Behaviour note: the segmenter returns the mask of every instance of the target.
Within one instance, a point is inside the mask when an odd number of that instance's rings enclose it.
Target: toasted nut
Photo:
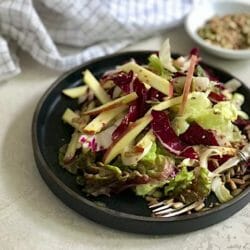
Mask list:
[[[228,182],[230,186],[231,189],[233,190],[237,189],[237,187],[235,183],[234,184],[234,180],[233,182],[231,178],[229,182]]]
[[[236,184],[242,185],[245,184],[245,181],[241,179],[235,178],[231,178],[231,182],[232,181]]]
[[[235,196],[239,195],[242,191],[243,190],[239,188],[234,190],[231,192],[232,195]]]
[[[184,205],[182,202],[176,202],[174,203],[173,203],[172,207],[176,209],[182,208]]]
[[[250,185],[250,181],[246,181],[245,184],[238,186],[242,189],[246,189],[245,188]]]
[[[243,176],[242,180],[243,179],[245,181],[250,180],[250,174]]]
[[[235,170],[232,168],[230,171],[230,175],[231,177],[235,176]]]
[[[206,204],[202,203],[196,207],[195,208],[195,209],[193,210],[198,211],[202,210],[205,206],[205,205]]]
[[[228,171],[225,176],[226,180],[226,182],[229,182],[231,178],[230,175],[230,171]]]

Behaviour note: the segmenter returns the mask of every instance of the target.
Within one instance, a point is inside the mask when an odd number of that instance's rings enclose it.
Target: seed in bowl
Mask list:
[[[204,26],[198,29],[197,34],[202,38],[210,44],[217,45],[224,48],[237,50],[240,49],[250,49],[250,13],[238,13],[236,14],[228,14],[224,16],[215,16],[207,21]]]

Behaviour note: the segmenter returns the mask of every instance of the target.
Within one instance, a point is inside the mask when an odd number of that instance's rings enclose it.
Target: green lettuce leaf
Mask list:
[[[158,182],[150,183],[137,185],[135,189],[135,191],[136,195],[141,196],[151,195],[153,193],[159,188],[163,187],[167,182],[168,181],[160,181]]]
[[[156,150],[157,152],[157,146],[155,142],[154,142],[151,147],[149,151],[141,160],[141,161],[146,162],[152,163],[153,164],[157,156]]]
[[[151,54],[148,59],[149,63],[148,65],[151,70],[158,75],[159,75],[166,79],[170,80],[172,77],[172,73],[168,70],[165,68],[160,59],[156,54]]]
[[[207,74],[203,68],[198,64],[195,70],[195,74],[199,77],[207,77]]]
[[[242,135],[239,129],[232,122],[236,119],[240,112],[232,102],[228,101],[219,102],[219,103],[213,106],[205,93],[199,92],[192,92],[188,100],[183,116],[175,118],[172,122],[173,127],[175,131],[178,135],[185,132],[190,122],[196,122],[205,129],[209,129],[215,131],[217,135],[221,136],[225,136],[229,142],[233,142],[242,140]]]
[[[196,168],[192,171],[188,171],[186,166],[183,166],[181,172],[178,173],[175,178],[171,180],[168,184],[166,184],[164,191],[165,195],[169,195],[175,197],[179,197],[180,195],[184,198],[186,203],[194,202],[195,201],[206,198],[210,193],[211,192],[212,178],[209,171],[205,168],[198,167]]]
[[[233,104],[229,101],[222,101],[212,107],[214,108],[206,110],[198,116],[196,117],[195,121],[201,126],[205,129],[208,129],[216,131],[217,135],[222,135],[226,137],[228,141],[232,142],[236,141],[240,141],[242,138],[241,132],[240,131],[232,122],[237,119],[238,113],[238,112],[234,104]]]
[[[164,194],[167,195],[171,192],[173,192],[174,195],[178,195],[179,194],[189,186],[191,185],[193,180],[195,177],[193,171],[189,171],[188,172],[187,167],[183,166],[181,170],[168,184],[165,188],[164,190]]]
[[[232,121],[236,120],[237,118],[237,109],[233,103],[229,101],[222,101],[214,105],[213,109],[214,113],[219,114],[225,119]]]
[[[244,119],[249,119],[249,118],[248,114],[241,110],[241,106],[242,106],[245,100],[245,99],[244,95],[243,95],[239,93],[234,93],[231,100],[229,101],[231,101],[234,106],[235,104],[235,106],[237,110],[238,116],[242,117]]]
[[[192,184],[192,188],[197,194],[199,198],[204,198],[208,196],[210,194],[211,190],[212,178],[208,169],[201,167],[197,168],[196,168],[194,172],[195,172],[195,178]]]
[[[172,124],[173,128],[177,134],[178,135],[183,133],[188,129],[189,125],[190,122],[195,121],[202,114],[207,111],[212,109],[212,104],[205,93],[201,92],[194,92],[189,94],[189,98],[186,105],[185,110],[182,116],[177,116],[173,119]],[[177,105],[171,110],[177,113],[179,109],[179,105]]]
[[[232,199],[233,197],[230,193],[228,189],[224,186],[223,182],[222,182],[220,177],[217,177],[213,179],[212,186],[212,190],[215,194],[219,201],[222,203],[226,202]]]

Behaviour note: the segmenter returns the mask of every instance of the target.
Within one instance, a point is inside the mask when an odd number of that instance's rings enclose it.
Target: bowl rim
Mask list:
[[[211,0],[213,1],[209,1],[203,2],[199,5],[195,5],[191,11],[190,11],[186,17],[184,24],[186,30],[190,37],[200,45],[208,50],[219,53],[224,55],[231,56],[235,58],[250,58],[250,46],[249,49],[243,49],[237,50],[224,48],[219,46],[220,45],[214,45],[207,42],[199,36],[195,30],[191,27],[190,20],[193,16],[196,11],[200,9],[206,8],[207,6],[229,4],[233,4],[241,6],[247,6],[250,10],[250,3],[244,2],[245,1],[224,0],[217,1]],[[233,10],[232,13],[234,13]]]
[[[38,128],[38,118],[45,102],[55,87],[60,84],[62,80],[69,76],[76,71],[95,63],[105,60],[110,60],[114,57],[117,57],[125,55],[131,55],[131,56],[140,54],[143,55],[157,52],[153,50],[142,50],[138,51],[134,51],[120,52],[105,56],[94,59],[89,61],[74,68],[58,77],[52,84],[45,92],[41,97],[37,105],[33,116],[32,125],[32,138],[33,152],[36,158],[41,162],[43,169],[50,178],[62,189],[70,196],[79,201],[84,203],[88,206],[94,209],[97,209],[112,216],[117,218],[130,219],[134,221],[157,222],[172,222],[192,220],[198,217],[204,217],[210,214],[223,210],[232,206],[239,201],[244,198],[250,198],[250,186],[237,196],[231,200],[225,203],[221,204],[217,207],[212,208],[206,211],[198,212],[193,214],[187,215],[181,215],[176,217],[164,218],[159,218],[136,215],[118,211],[107,207],[103,207],[99,206],[94,202],[75,192],[69,187],[58,177],[53,172],[50,167],[50,163],[46,161],[44,157],[41,149],[39,145],[37,126]],[[236,79],[237,79],[247,87],[243,82],[236,77],[226,71],[216,67],[220,71],[231,76]],[[179,53],[172,53],[172,55],[179,55]],[[210,65],[204,62],[205,65],[210,66]],[[37,160],[36,163],[37,166]]]

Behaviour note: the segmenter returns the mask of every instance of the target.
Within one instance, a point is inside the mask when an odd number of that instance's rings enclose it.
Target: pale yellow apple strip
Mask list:
[[[69,161],[74,157],[77,150],[77,148],[79,141],[80,134],[76,129],[75,132],[72,134],[71,139],[67,147],[66,153],[65,153],[64,157],[64,161],[67,162]]]
[[[130,125],[125,133],[113,144],[112,144],[106,152],[103,160],[104,164],[108,164],[118,155],[123,151],[126,146],[130,144],[142,131],[151,121],[152,120],[152,116],[151,115],[147,115],[140,119]]]
[[[91,110],[89,110],[83,113],[83,114],[88,115],[93,115],[109,110],[119,107],[122,105],[129,103],[133,101],[138,97],[136,93],[134,92],[133,92],[129,94],[116,99],[102,105],[95,108]]]
[[[67,123],[73,127],[77,129],[79,129],[79,124],[75,122],[74,123],[74,119],[78,119],[81,117],[73,111],[71,109],[67,108],[64,113],[62,117],[62,120]]]
[[[117,116],[121,114],[127,107],[128,106],[125,105],[118,107],[101,113],[92,120],[83,130],[84,133],[90,134],[94,134],[99,132],[113,119]]]
[[[161,77],[150,71],[139,65],[134,62],[129,62],[119,67],[119,70],[121,70],[126,72],[133,71],[137,76],[143,83],[147,84],[156,89],[162,93],[166,95],[168,95],[169,91],[169,81]]]
[[[88,86],[80,86],[78,87],[77,87],[65,89],[61,92],[64,92],[62,93],[69,97],[73,99],[76,98],[78,98],[84,95],[84,93],[85,95],[88,89]]]
[[[89,70],[85,70],[83,73],[83,80],[89,87],[94,93],[98,100],[103,104],[108,102],[112,99],[110,97],[103,88],[98,81],[94,76]]]
[[[179,97],[175,97],[168,100],[163,101],[158,104],[155,105],[148,111],[151,112],[151,110],[162,111],[167,109],[175,105],[180,104],[182,100],[182,96],[177,96]]]
[[[144,148],[151,143],[155,141],[156,138],[155,137],[152,130],[149,130],[143,137],[136,145],[135,147],[142,148]]]
[[[128,166],[132,165],[136,165],[138,161],[142,159],[150,150],[152,146],[152,145],[156,138],[155,137],[152,130],[149,130],[143,137],[135,146],[133,145],[130,147],[124,149],[121,154],[121,158],[124,165],[128,165]]]

